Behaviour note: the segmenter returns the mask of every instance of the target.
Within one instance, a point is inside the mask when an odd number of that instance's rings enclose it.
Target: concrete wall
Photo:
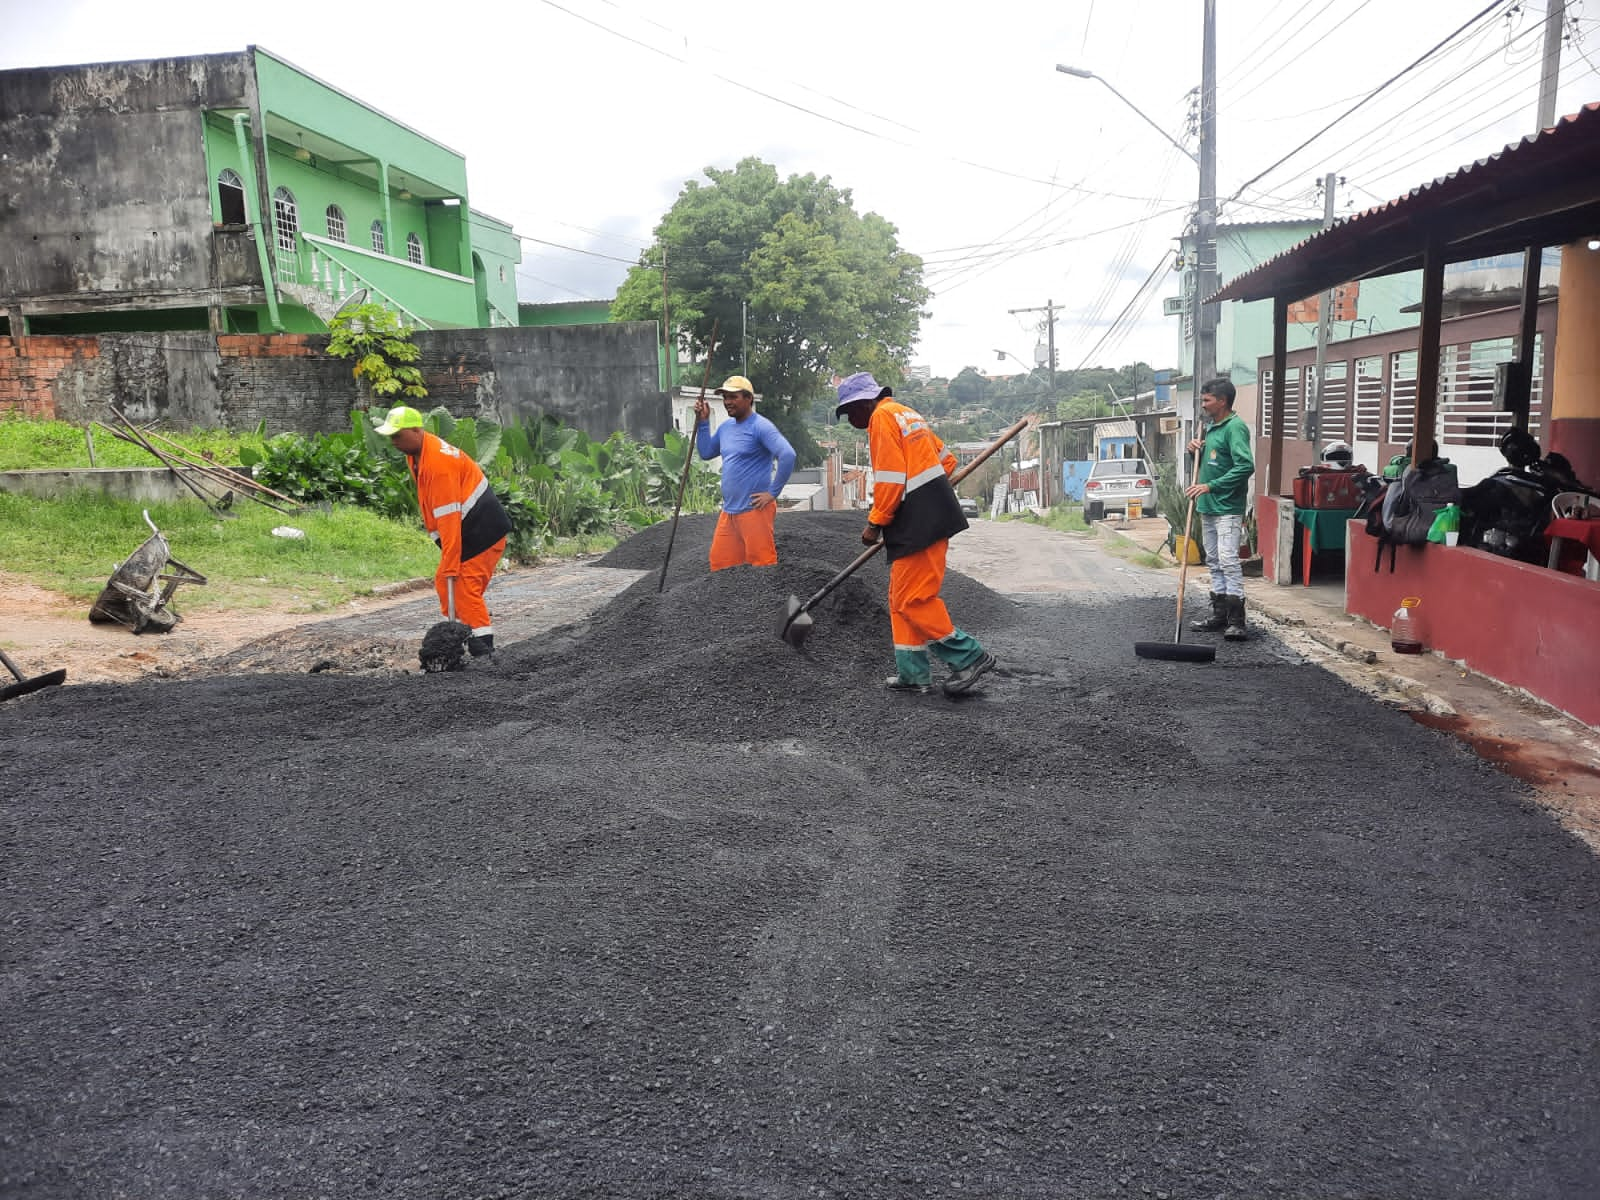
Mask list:
[[[349,429],[349,410],[363,402],[347,361],[326,357],[327,335],[289,334],[270,336],[173,332],[0,338],[0,415],[11,413],[81,422],[105,416],[113,403],[138,422],[161,420],[171,427],[251,428],[264,420],[269,431],[331,432]],[[649,322],[598,326],[424,331],[414,334],[429,395],[424,406],[445,406],[458,416],[484,416],[501,422],[548,413],[600,440],[619,430],[637,440],[658,444],[671,421],[668,397],[656,388],[655,326]]]
[[[1349,525],[1346,591],[1346,610],[1387,629],[1403,597],[1418,596],[1423,644],[1490,677],[1525,690],[1588,724],[1600,726],[1600,636],[1600,585],[1585,579],[1468,548],[1436,545],[1398,547],[1392,575],[1385,550],[1382,569],[1372,571],[1377,543],[1358,524]]]
[[[248,55],[232,55],[0,72],[0,209],[0,302],[49,297],[156,298],[200,291],[210,286],[212,210],[200,110],[247,107],[252,75]]]
[[[60,470],[44,469],[0,471],[0,492],[27,495],[44,499],[58,499],[75,492],[88,491],[121,500],[132,500],[146,503],[193,499],[195,494],[168,467],[146,468],[109,468]],[[199,481],[202,487],[217,493],[223,489],[207,481]]]

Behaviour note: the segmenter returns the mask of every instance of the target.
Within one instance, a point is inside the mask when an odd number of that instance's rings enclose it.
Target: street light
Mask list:
[[[1200,161],[1197,155],[1181,144],[1156,122],[1145,114],[1106,79],[1089,70],[1057,63],[1056,71],[1076,77],[1095,80],[1100,82],[1137,115],[1198,166]]]
[[[1030,364],[1020,357],[1010,353],[1004,350],[996,349],[997,361],[1003,361],[1007,358],[1010,358],[1026,368],[1031,373],[1035,369],[1038,364]]]
[[[1216,371],[1216,333],[1220,306],[1203,301],[1217,290],[1216,200],[1216,137],[1215,0],[1204,0],[1202,59],[1198,156],[1185,148],[1102,77],[1089,70],[1058,64],[1057,71],[1077,77],[1099,80],[1132,111],[1195,162],[1200,172],[1195,224],[1196,264],[1193,309],[1194,356],[1191,407],[1191,425],[1199,427],[1201,387]],[[1180,472],[1186,477],[1188,457],[1180,457]]]

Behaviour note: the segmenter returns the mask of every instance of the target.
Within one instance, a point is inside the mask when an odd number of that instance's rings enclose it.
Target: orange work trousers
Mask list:
[[[714,533],[709,554],[710,570],[716,571],[740,565],[767,566],[778,562],[775,544],[775,516],[777,507],[775,503],[758,510],[749,510],[735,514],[721,512]]]
[[[493,545],[461,564],[455,587],[456,619],[470,627],[474,637],[493,633],[492,621],[485,599],[485,594],[506,546],[506,539],[502,538]],[[443,614],[448,615],[448,586],[446,577],[442,572],[436,575],[435,586]]]
[[[910,553],[891,562],[888,602],[893,640],[896,650],[923,650],[929,643],[949,637],[956,630],[940,594],[946,569],[948,539],[942,539],[921,550]]]

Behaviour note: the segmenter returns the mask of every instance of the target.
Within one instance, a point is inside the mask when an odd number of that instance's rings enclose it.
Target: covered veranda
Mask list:
[[[1539,251],[1546,246],[1562,247],[1553,362],[1544,364],[1543,449],[1566,455],[1581,480],[1600,482],[1600,107],[1598,102],[1530,137],[1384,204],[1346,219],[1220,288],[1217,300],[1273,299],[1274,367],[1264,406],[1267,454],[1258,467],[1257,515],[1265,557],[1282,546],[1270,533],[1293,503],[1285,466],[1285,394],[1288,306],[1347,282],[1421,269],[1424,289],[1417,337],[1414,429],[1441,432],[1439,405],[1445,264],[1529,251],[1514,357],[1501,372],[1500,402],[1516,427],[1527,430],[1539,324]],[[1600,583],[1465,547],[1433,545],[1400,548],[1393,572],[1373,570],[1377,546],[1359,524],[1346,523],[1345,611],[1386,627],[1403,596],[1422,598],[1428,646],[1506,684],[1519,687],[1594,726],[1600,719]],[[1418,438],[1420,457],[1432,453],[1427,438]]]

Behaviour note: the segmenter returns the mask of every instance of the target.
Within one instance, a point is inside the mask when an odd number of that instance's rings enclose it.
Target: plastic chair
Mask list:
[[[1600,497],[1581,492],[1561,492],[1552,499],[1553,520],[1583,520],[1600,521]],[[1561,560],[1564,539],[1558,535],[1551,535],[1547,566],[1551,569],[1557,569]],[[1591,551],[1587,556],[1582,574],[1590,580],[1600,579],[1600,562]]]
[[[1580,492],[1562,492],[1552,498],[1552,515],[1557,519],[1600,519],[1600,497]]]

